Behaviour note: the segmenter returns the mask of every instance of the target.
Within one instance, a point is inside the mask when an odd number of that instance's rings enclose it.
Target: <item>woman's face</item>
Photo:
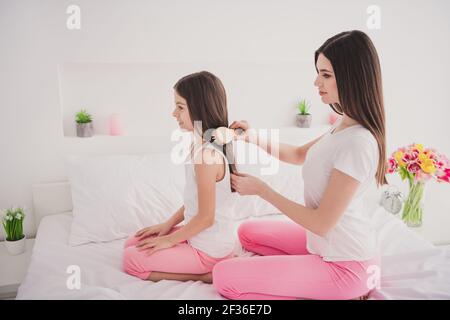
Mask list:
[[[186,100],[182,97],[174,90],[175,108],[172,114],[176,119],[180,128],[189,131],[193,131],[193,124],[190,118],[188,107]]]
[[[339,99],[337,85],[336,80],[331,63],[321,52],[318,57],[316,65],[318,72],[319,72],[315,81],[314,84],[318,88],[322,101],[326,104],[330,104],[339,103]]]

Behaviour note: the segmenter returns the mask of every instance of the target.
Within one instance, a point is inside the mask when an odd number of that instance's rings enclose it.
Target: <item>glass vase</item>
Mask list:
[[[423,212],[423,203],[425,183],[423,182],[418,182],[414,183],[409,183],[409,192],[406,200],[405,201],[402,213],[402,220],[405,222],[407,226],[412,227],[418,227],[422,226]]]

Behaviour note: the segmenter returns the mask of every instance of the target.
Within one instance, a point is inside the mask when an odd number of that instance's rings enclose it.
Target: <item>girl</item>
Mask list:
[[[211,270],[216,263],[232,256],[235,240],[231,215],[233,201],[230,184],[230,175],[227,169],[228,163],[223,153],[212,144],[202,140],[203,144],[194,150],[194,142],[191,146],[191,150],[185,165],[186,184],[184,192],[184,205],[164,223],[142,229],[126,241],[123,265],[125,272],[145,280],[158,281],[162,279],[185,281],[196,280],[211,283]],[[225,90],[220,80],[211,73],[203,71],[183,77],[174,85],[175,109],[172,114],[176,119],[181,129],[193,132],[195,137],[203,137],[214,128],[228,127],[228,117]],[[184,220],[184,226],[175,227]]]
[[[343,116],[340,122],[324,135],[300,147],[283,144],[279,145],[279,160],[303,166],[305,206],[291,201],[276,192],[258,178],[242,174],[232,175],[232,185],[240,195],[257,195],[273,205],[294,222],[274,221],[249,221],[242,224],[237,232],[244,248],[263,256],[259,257],[238,258],[218,263],[213,269],[213,283],[218,292],[229,299],[341,299],[366,298],[369,291],[377,285],[380,269],[374,233],[368,214],[364,211],[362,200],[369,185],[376,180],[378,185],[386,184],[385,173],[385,117],[383,103],[380,66],[376,51],[369,37],[361,31],[342,32],[327,40],[315,53],[315,62],[318,75],[314,83],[324,103],[329,104],[333,110]],[[259,145],[270,153],[274,146],[256,141],[247,134],[246,139]],[[248,130],[248,124],[244,121],[232,123],[231,127]]]

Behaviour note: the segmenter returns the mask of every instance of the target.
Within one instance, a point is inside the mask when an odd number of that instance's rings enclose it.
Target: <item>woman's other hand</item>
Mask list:
[[[235,139],[244,140],[247,142],[251,142],[253,140],[249,139],[252,138],[256,136],[255,134],[255,130],[250,128],[250,126],[246,120],[242,120],[240,121],[233,121],[229,127],[231,129],[235,130],[236,135],[235,133],[234,137]]]

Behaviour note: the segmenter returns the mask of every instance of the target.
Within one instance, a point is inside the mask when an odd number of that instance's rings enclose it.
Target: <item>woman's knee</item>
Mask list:
[[[248,249],[254,241],[254,236],[255,232],[258,228],[257,227],[257,221],[245,221],[239,226],[238,231],[237,230],[239,240],[243,247]]]

